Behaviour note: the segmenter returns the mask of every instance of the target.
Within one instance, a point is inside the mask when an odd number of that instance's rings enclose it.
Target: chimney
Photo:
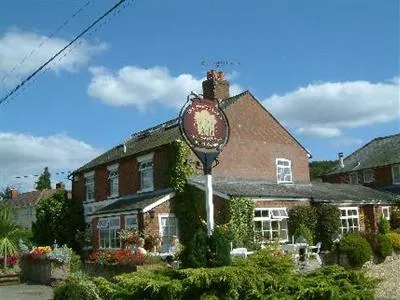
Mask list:
[[[8,195],[10,200],[16,200],[18,198],[18,194],[19,194],[17,189],[13,188],[15,189],[10,189],[9,191],[9,195]]]
[[[230,97],[229,90],[229,82],[224,79],[224,73],[221,71],[211,70],[207,72],[207,79],[202,83],[203,91],[203,95],[205,99],[218,100],[220,100],[225,99]]]
[[[56,183],[56,189],[65,189],[65,184],[63,182],[60,182]]]
[[[343,153],[344,152],[339,152],[338,155],[339,162],[339,166],[340,168],[344,168]]]

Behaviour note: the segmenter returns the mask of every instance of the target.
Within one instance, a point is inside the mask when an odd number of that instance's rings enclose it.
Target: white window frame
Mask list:
[[[283,158],[277,158],[276,161],[276,169],[277,179],[277,183],[293,183],[293,176],[291,160]],[[290,173],[290,179],[288,180],[285,179],[285,174],[283,180],[280,180],[280,169],[283,169],[289,169]],[[279,165],[280,162],[287,162],[288,164],[288,166]]]
[[[374,182],[375,178],[374,177],[375,173],[374,175],[374,170],[372,169],[365,169],[367,170],[363,170],[363,182],[365,183],[369,183]]]
[[[171,241],[172,236],[175,235],[179,238],[179,225],[178,220],[175,214],[171,213],[160,213],[162,214],[158,214],[159,234],[162,241],[162,252],[167,252],[169,248]],[[175,234],[171,233],[169,228],[169,230],[168,235],[165,235],[164,232],[162,224],[162,218],[175,218],[175,227],[176,225],[175,231],[174,229]],[[172,226],[167,226],[170,227]]]
[[[382,216],[388,220],[390,220],[391,208],[390,206],[382,206],[381,208],[381,212]],[[387,212],[387,216],[385,216],[385,212],[384,214],[385,210]]]
[[[273,241],[274,232],[278,232],[278,238],[279,242],[289,242],[288,227],[287,223],[289,218],[286,207],[270,207],[266,208],[255,208],[253,213],[254,231],[257,232],[255,222],[261,222],[261,236],[265,239],[265,233],[269,233],[266,240]],[[278,225],[278,229],[273,229],[272,223],[276,221]],[[265,222],[269,222],[269,228],[263,228]],[[286,232],[286,238],[281,238],[281,232]],[[256,217],[256,212],[260,211],[261,216]],[[267,216],[263,216],[263,212],[267,211]],[[283,222],[285,224],[286,228],[282,227]],[[278,214],[274,214],[274,211],[278,212]]]
[[[118,231],[119,231],[121,226],[120,218],[119,216],[115,216],[113,217],[109,217],[99,218],[98,221],[97,225],[98,231],[98,238],[99,248],[102,249],[117,249],[121,247],[121,243],[119,238]],[[108,241],[104,244],[102,244],[102,230],[107,231],[103,229],[107,229]],[[111,221],[115,221],[117,220],[118,225],[113,225]],[[115,241],[115,245],[113,245],[114,240]],[[108,248],[107,246],[106,244],[108,244]]]
[[[351,172],[349,175],[349,180],[350,184],[357,185],[359,183],[358,174],[357,172]],[[356,181],[356,183],[353,183],[352,180],[352,176],[355,175]]]
[[[108,197],[110,198],[114,198],[119,196],[119,174],[118,169],[119,165],[117,164],[115,164],[107,167],[108,173],[107,183],[108,185]]]
[[[340,225],[341,233],[344,234],[348,233],[359,232],[360,230],[360,225],[359,208],[357,207],[339,207],[340,213],[341,211],[340,220]],[[355,212],[353,211],[355,210],[356,212],[355,216],[354,214],[349,215],[349,211]],[[347,221],[346,222],[346,226],[343,226],[343,220]],[[354,223],[354,220],[357,220],[357,224],[355,227]],[[345,215],[342,214],[342,211],[345,211]],[[350,223],[349,220],[353,220]]]
[[[134,229],[138,230],[138,218],[136,214],[132,215],[125,215],[125,229]],[[128,225],[128,220],[132,220],[130,219],[134,219],[136,220],[136,224],[134,225]]]
[[[153,161],[154,153],[150,153],[136,158],[139,164],[139,168],[140,186],[140,190],[137,192],[142,192],[153,191],[154,189],[154,178]],[[143,174],[150,171],[150,175],[151,181],[149,185],[150,186],[144,187],[144,178]]]
[[[400,165],[393,165],[392,168],[392,180],[394,185],[396,185],[400,184]],[[397,176],[398,176],[396,179],[395,173],[396,173],[395,169],[397,169]]]
[[[95,200],[95,179],[94,175],[95,175],[94,171],[92,171],[84,174],[85,186],[85,202],[90,202]],[[91,187],[92,192],[90,194],[89,191],[89,187]],[[91,194],[91,198],[90,196]]]

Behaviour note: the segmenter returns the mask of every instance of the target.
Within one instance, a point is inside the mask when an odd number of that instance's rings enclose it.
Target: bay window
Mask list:
[[[118,232],[120,229],[120,218],[119,216],[117,217],[103,218],[99,218],[97,226],[99,234],[99,247],[103,249],[112,248],[119,248],[120,244]]]

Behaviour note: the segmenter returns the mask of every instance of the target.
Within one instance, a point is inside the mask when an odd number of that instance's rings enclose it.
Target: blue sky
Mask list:
[[[338,152],[343,151],[347,155],[373,138],[399,132],[399,4],[398,0],[374,1],[363,0],[311,1],[164,1],[158,0],[134,1],[103,26],[94,31],[62,59],[54,64],[6,104],[0,106],[0,188],[10,184],[25,189],[31,189],[33,178],[15,179],[14,176],[38,174],[47,164],[53,172],[71,170],[125,139],[131,133],[176,116],[179,108],[191,90],[200,90],[201,82],[211,65],[203,66],[202,61],[228,60],[236,64],[224,68],[231,81],[232,93],[249,89],[293,134],[312,153],[315,160],[335,159]],[[12,87],[65,44],[93,20],[117,1],[87,1],[3,0],[0,12],[0,96],[4,96]],[[82,6],[82,11],[54,34],[57,28]],[[34,49],[34,53],[21,64],[21,60]]]

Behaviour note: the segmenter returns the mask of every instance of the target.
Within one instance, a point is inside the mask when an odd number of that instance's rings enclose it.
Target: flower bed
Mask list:
[[[84,268],[86,274],[93,276],[102,276],[108,278],[124,273],[135,272],[139,266],[151,265],[159,263],[161,260],[160,258],[152,255],[146,255],[142,253],[138,252],[133,253],[128,249],[117,249],[119,250],[114,250],[96,251],[89,254],[89,260],[85,263]]]

